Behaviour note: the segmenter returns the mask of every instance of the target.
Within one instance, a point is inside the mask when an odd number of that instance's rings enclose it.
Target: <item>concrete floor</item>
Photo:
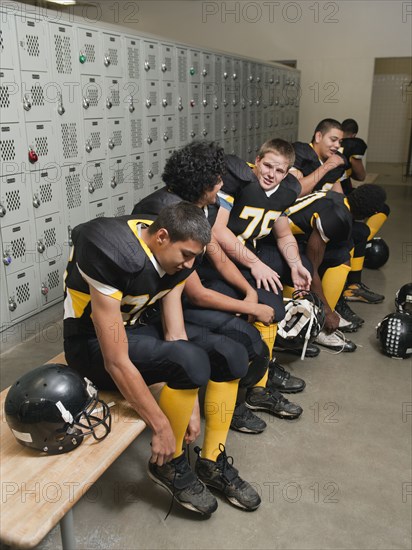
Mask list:
[[[227,449],[243,477],[254,484],[262,498],[262,506],[255,513],[244,513],[219,498],[219,508],[211,519],[204,520],[176,505],[168,519],[164,519],[170,503],[168,494],[149,480],[145,472],[150,440],[148,431],[138,438],[73,509],[78,549],[267,549],[310,550],[343,549],[411,549],[412,459],[411,427],[412,423],[411,360],[393,360],[380,353],[375,336],[375,326],[388,313],[394,310],[394,293],[403,284],[412,280],[412,180],[402,177],[400,166],[373,164],[367,171],[381,174],[376,181],[386,187],[392,214],[381,233],[389,245],[391,253],[389,262],[379,271],[365,270],[363,281],[373,289],[387,296],[381,305],[354,304],[353,308],[367,321],[362,329],[351,337],[358,346],[356,353],[335,355],[324,350],[318,358],[302,361],[287,355],[278,358],[295,374],[307,380],[306,390],[293,398],[305,409],[298,421],[286,422],[261,413],[269,425],[265,433],[257,436],[230,432]],[[61,304],[36,320],[32,320],[11,333],[0,335],[4,351],[1,357],[1,388],[7,387],[21,374],[61,351]],[[61,548],[58,526],[37,546],[39,550]]]

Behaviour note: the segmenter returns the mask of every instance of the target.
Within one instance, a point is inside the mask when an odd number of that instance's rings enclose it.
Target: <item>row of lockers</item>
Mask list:
[[[253,160],[260,145],[269,138],[278,136],[293,142],[297,137],[299,86],[299,72],[278,65],[259,62],[176,43],[153,36],[136,35],[128,29],[75,22],[53,22],[36,17],[1,13],[0,46],[1,56],[0,79],[1,134],[0,139],[0,222],[3,264],[0,269],[2,330],[62,299],[63,276],[71,242],[71,230],[79,223],[95,217],[129,214],[134,203],[162,185],[161,176],[164,164],[172,151],[194,139],[209,139],[247,160]]]

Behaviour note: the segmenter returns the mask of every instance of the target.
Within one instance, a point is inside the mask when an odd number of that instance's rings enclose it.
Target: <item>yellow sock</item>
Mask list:
[[[354,257],[352,258],[350,263],[351,271],[353,272],[362,271],[365,257],[363,256],[359,256],[361,257]]]
[[[239,379],[226,382],[215,382],[210,380],[206,389],[204,405],[205,419],[205,435],[202,450],[202,457],[210,460],[215,461],[220,453],[219,444],[225,445],[230,425],[235,407],[237,393],[238,389]]]
[[[368,242],[369,241],[374,238],[377,233],[381,228],[386,221],[387,220],[387,216],[383,213],[380,212],[373,215],[368,219],[366,223],[367,225],[370,229],[370,234],[368,238]]]
[[[258,321],[253,324],[260,332],[261,336],[268,348],[270,356],[270,359],[272,359],[272,355],[273,347],[276,337],[277,331],[277,323],[273,323],[268,326]]]
[[[184,437],[193,409],[196,397],[199,389],[173,389],[165,385],[161,392],[159,400],[159,406],[169,420],[173,432],[176,440],[176,450],[173,458],[181,456],[183,447]]]
[[[272,360],[273,347],[276,337],[278,324],[274,323],[268,326],[267,326],[260,322],[255,322],[254,325],[259,331],[261,334],[262,338],[266,344],[269,350],[269,356]],[[260,381],[256,383],[254,387],[266,387],[266,383],[268,378],[268,369],[265,374]]]
[[[327,302],[330,308],[334,310],[340,296],[344,288],[347,276],[351,269],[350,265],[342,264],[339,266],[327,269],[322,279],[322,289]]]

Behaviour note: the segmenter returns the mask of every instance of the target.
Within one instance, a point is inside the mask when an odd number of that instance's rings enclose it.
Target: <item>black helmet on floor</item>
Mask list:
[[[97,440],[103,439],[109,434],[111,427],[111,416],[109,408],[106,403],[98,398],[98,392],[96,388],[87,378],[83,378],[78,372],[64,365],[56,364],[46,364],[27,373],[18,379],[11,387],[8,392],[5,403],[6,420],[14,436],[20,444],[50,454],[58,454],[68,452],[78,447],[86,435],[92,435]]]
[[[412,283],[407,283],[400,288],[397,292],[395,297],[395,301],[396,311],[403,312],[412,314]]]
[[[387,315],[376,328],[377,332],[377,337],[380,341],[382,351],[388,356],[396,358],[405,358],[412,355],[412,316],[406,313],[398,312]]]
[[[288,348],[300,349],[316,338],[323,327],[325,320],[325,315],[324,306],[322,302],[316,294],[308,291],[295,291],[292,296],[292,300],[288,300],[285,306],[286,313],[284,319],[278,323],[278,329],[276,339],[276,344]]]
[[[379,237],[375,237],[368,242],[366,246],[365,252],[365,256],[364,267],[371,269],[378,269],[384,265],[387,261],[389,257],[389,248],[387,244],[383,239]]]

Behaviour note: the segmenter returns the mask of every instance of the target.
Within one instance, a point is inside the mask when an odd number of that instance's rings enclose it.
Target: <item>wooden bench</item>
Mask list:
[[[31,548],[37,545],[58,522],[60,523],[63,550],[75,549],[72,507],[147,426],[118,392],[98,392],[106,403],[116,403],[111,407],[112,421],[112,431],[102,442],[97,442],[91,437],[86,437],[79,447],[71,452],[56,456],[46,456],[39,452],[23,446],[16,441],[6,422],[4,411],[4,402],[9,389],[4,389],[0,396],[1,416],[0,430],[1,441],[0,458],[1,506],[0,539],[3,543],[21,548]],[[63,352],[48,362],[65,363]],[[152,394],[160,389],[157,385]]]

